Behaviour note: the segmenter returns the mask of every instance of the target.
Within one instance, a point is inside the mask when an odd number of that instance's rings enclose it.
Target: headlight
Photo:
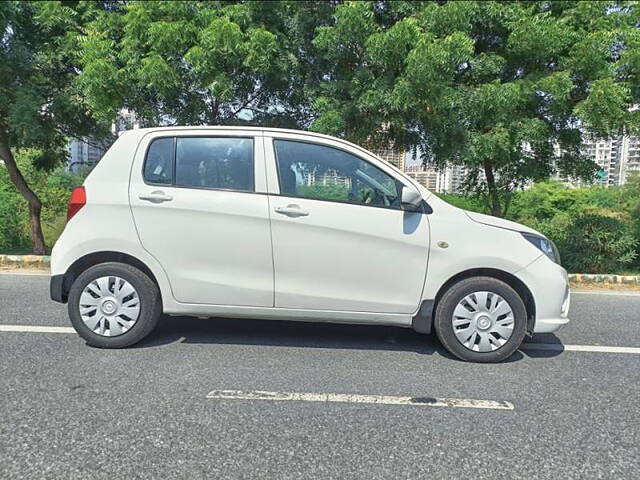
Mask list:
[[[558,264],[560,264],[560,257],[558,249],[552,241],[544,237],[538,235],[527,233],[521,232],[524,238],[540,250],[545,254],[553,261]]]

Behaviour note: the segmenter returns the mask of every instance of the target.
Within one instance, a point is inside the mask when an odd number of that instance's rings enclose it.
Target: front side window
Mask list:
[[[175,185],[180,186],[202,188],[226,189],[242,191],[254,191],[254,166],[253,139],[248,138],[198,137],[179,137],[176,141],[176,172]]]
[[[354,155],[336,148],[312,143],[284,140],[274,140],[281,195],[311,198],[317,199],[392,208],[400,208],[399,186],[395,179],[378,168]]]

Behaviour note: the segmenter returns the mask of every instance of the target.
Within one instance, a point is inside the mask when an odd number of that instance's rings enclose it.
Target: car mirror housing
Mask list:
[[[401,201],[402,209],[406,211],[416,212],[422,210],[422,204],[423,200],[419,192],[407,186],[403,186],[401,194]]]

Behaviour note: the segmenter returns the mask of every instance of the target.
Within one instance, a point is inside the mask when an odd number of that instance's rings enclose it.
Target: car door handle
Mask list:
[[[281,214],[291,217],[295,217],[308,216],[309,212],[302,209],[299,205],[294,204],[290,204],[285,207],[276,207],[274,212]]]
[[[139,199],[152,202],[153,203],[160,203],[170,201],[174,198],[170,195],[168,195],[161,191],[154,191],[148,194],[140,194]]]

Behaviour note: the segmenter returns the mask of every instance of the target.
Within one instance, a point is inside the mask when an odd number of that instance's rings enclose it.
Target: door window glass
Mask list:
[[[205,188],[226,189],[242,191],[254,191],[254,166],[253,139],[232,137],[227,138],[219,137],[184,137],[177,138],[176,151],[176,185],[197,188]]]
[[[146,182],[156,184],[171,184],[173,181],[173,164],[174,142],[174,138],[158,138],[153,140],[148,149],[144,168],[144,178]]]
[[[354,155],[339,149],[317,144],[285,140],[274,140],[281,194],[287,196],[313,198],[325,200],[392,208],[400,208],[399,185],[395,179],[378,168]]]

